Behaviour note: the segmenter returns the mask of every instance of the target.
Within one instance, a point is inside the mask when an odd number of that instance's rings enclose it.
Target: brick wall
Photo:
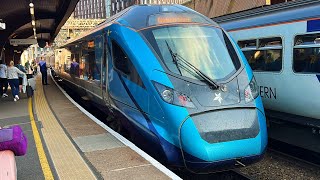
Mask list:
[[[265,5],[266,5],[267,1],[268,0],[192,0],[188,2],[184,4],[184,5],[197,11],[211,18],[227,14],[241,11],[258,7]]]

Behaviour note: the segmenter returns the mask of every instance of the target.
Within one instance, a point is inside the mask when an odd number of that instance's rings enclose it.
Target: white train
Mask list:
[[[260,87],[260,92],[270,125],[269,130],[269,137],[302,147],[313,151],[320,152],[320,0],[306,0],[302,1],[295,1],[241,12],[212,19],[217,22],[230,33],[233,38],[238,44],[248,61],[254,72],[256,79]]]

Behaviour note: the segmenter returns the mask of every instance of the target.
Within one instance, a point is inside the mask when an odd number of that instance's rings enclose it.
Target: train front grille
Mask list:
[[[259,124],[258,120],[257,109],[250,109],[242,108],[240,109],[233,109],[221,110],[210,112],[208,112],[198,115],[191,116],[202,138],[209,143],[216,143],[237,140],[244,139],[253,138],[257,136],[259,132]]]

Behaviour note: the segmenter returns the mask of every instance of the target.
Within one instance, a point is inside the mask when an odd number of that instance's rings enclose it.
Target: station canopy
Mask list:
[[[40,42],[44,43],[48,42],[48,43],[52,42],[58,33],[60,29],[67,20],[75,8],[77,3],[80,0],[12,0],[0,0],[0,23],[5,23],[5,29],[0,29],[0,48],[3,49],[20,49],[21,50],[28,46],[24,46],[12,47],[10,44],[10,39],[37,39],[38,43]],[[6,52],[7,57],[8,52]]]

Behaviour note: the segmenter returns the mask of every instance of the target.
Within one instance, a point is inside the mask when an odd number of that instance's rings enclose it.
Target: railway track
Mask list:
[[[231,170],[227,171],[213,173],[203,174],[194,174],[189,172],[181,171],[174,171],[175,173],[183,179],[186,180],[248,180],[253,179],[248,176],[244,174],[237,170]]]
[[[276,155],[284,157],[287,157],[287,159],[293,159],[299,161],[303,163],[309,164],[310,166],[314,166],[320,168],[320,154],[318,153],[295,146],[282,142],[276,140],[270,139],[269,138],[269,143],[268,150]]]
[[[314,153],[304,149],[293,146],[288,144],[273,140],[269,140],[268,148],[266,153],[264,159],[257,163],[247,167],[239,169],[240,172],[248,176],[252,179],[299,179],[303,180],[308,179],[317,180],[320,176],[320,158],[319,154]]]

